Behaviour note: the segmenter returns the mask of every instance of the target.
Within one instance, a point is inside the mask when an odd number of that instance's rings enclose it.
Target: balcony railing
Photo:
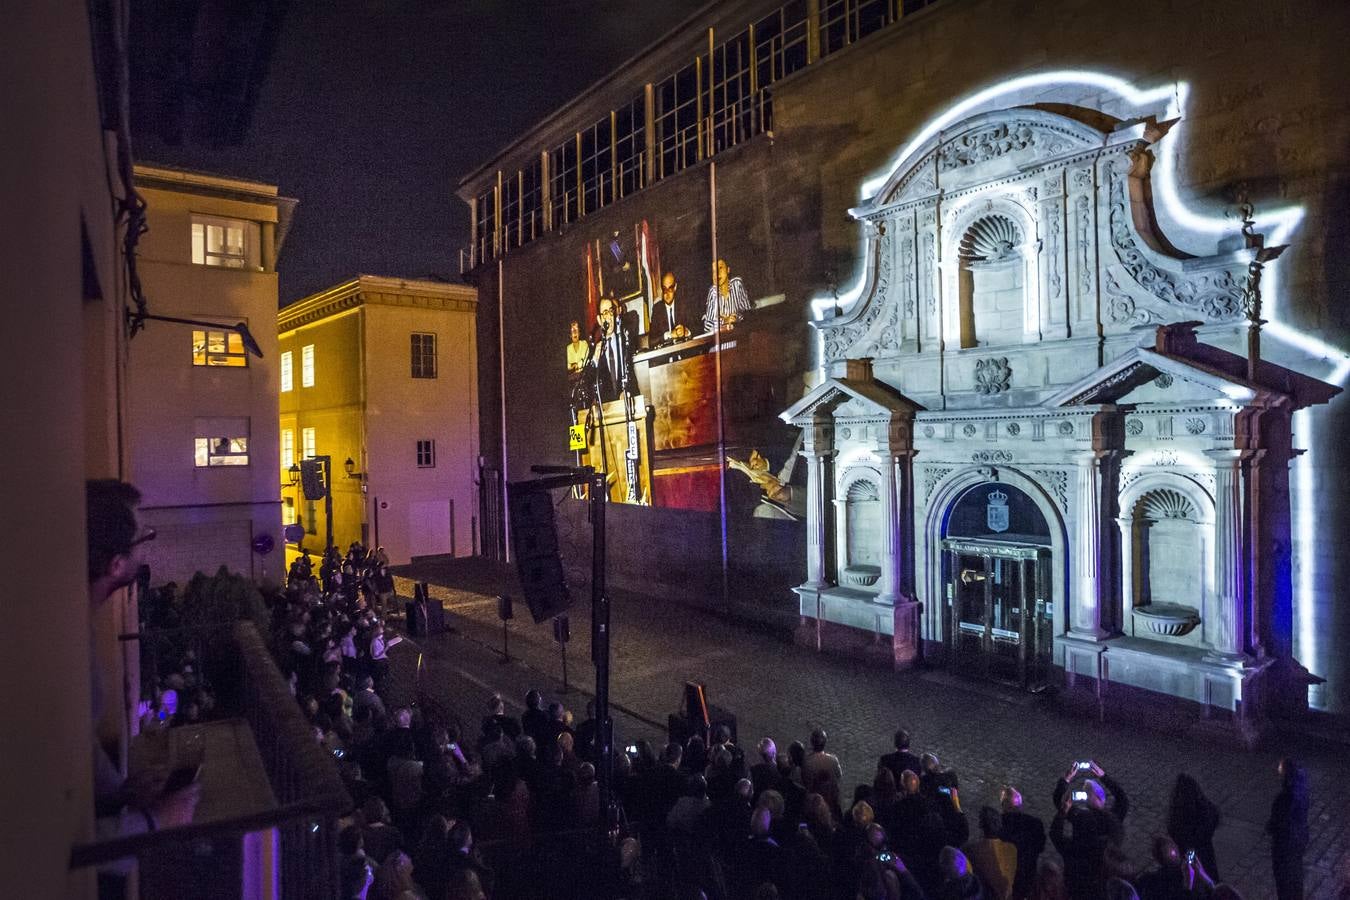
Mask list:
[[[169,643],[194,649],[218,699],[215,722],[170,729],[170,735],[198,730],[226,734],[225,739],[207,740],[208,750],[202,770],[203,797],[237,794],[254,798],[250,805],[234,799],[221,805],[236,812],[215,817],[198,808],[198,820],[191,825],[76,845],[71,851],[70,868],[98,866],[132,858],[138,862],[140,897],[335,898],[339,892],[337,821],[353,807],[333,760],[319,745],[255,626],[248,621],[136,635],[149,649]],[[250,781],[249,773],[263,773]]]

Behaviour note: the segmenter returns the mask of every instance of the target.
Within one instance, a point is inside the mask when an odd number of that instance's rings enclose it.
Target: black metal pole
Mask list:
[[[609,710],[610,617],[609,602],[606,591],[606,540],[605,517],[607,500],[606,473],[602,471],[592,474],[589,487],[593,532],[592,613],[592,654],[596,671],[595,708],[598,770],[597,775],[599,802],[604,818],[604,827],[608,830],[616,823],[617,817],[612,795],[613,734]]]

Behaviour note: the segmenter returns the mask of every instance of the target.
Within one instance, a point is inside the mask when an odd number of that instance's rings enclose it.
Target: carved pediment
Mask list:
[[[885,359],[937,350],[1034,344],[1097,333],[1122,334],[1135,327],[1198,319],[1206,323],[1237,323],[1241,318],[1249,250],[1199,258],[1183,255],[1158,231],[1150,203],[1151,145],[1166,135],[1172,123],[1145,119],[1104,130],[1069,116],[1030,107],[979,114],[940,132],[912,151],[867,203],[853,211],[869,231],[865,281],[858,299],[845,311],[818,322],[826,363],[863,356]],[[1005,285],[994,270],[1001,264],[1016,272]]]

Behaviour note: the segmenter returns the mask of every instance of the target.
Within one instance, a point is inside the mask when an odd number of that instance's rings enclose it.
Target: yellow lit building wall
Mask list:
[[[315,428],[315,453],[332,458],[334,541],[342,551],[357,538],[371,546],[384,546],[393,563],[403,563],[418,555],[472,555],[477,548],[477,352],[474,323],[477,293],[469,286],[362,276],[287,306],[280,314],[279,351],[293,354],[292,390],[280,393],[280,429],[293,433],[296,460],[303,456],[304,429]],[[325,537],[323,501],[307,502],[300,489],[287,487],[282,494],[306,526],[305,547],[320,550]],[[413,334],[433,337],[436,377],[413,377]],[[314,387],[302,387],[303,352],[306,345],[314,346]],[[343,465],[350,457],[355,477],[348,476]],[[429,374],[424,361],[419,373]]]

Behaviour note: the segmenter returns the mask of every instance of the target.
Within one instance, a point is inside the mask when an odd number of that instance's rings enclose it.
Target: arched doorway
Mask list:
[[[1022,490],[1002,482],[982,482],[967,488],[951,503],[943,524],[944,640],[951,667],[1036,691],[1048,684],[1053,662],[1053,612],[1050,527],[1034,500]]]

